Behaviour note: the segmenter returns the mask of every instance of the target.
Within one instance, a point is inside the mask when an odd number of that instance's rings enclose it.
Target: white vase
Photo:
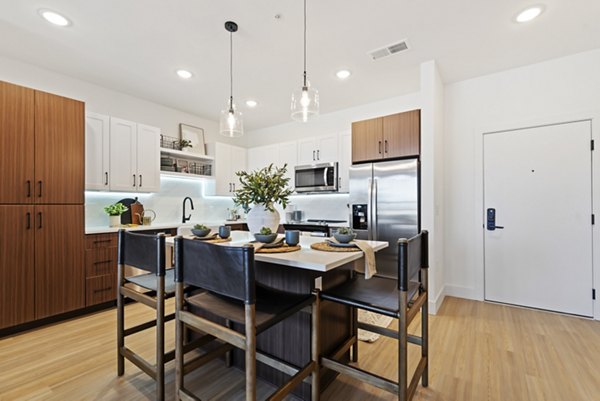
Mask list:
[[[264,206],[260,205],[255,205],[247,214],[246,222],[250,233],[259,233],[262,227],[266,227],[270,228],[273,233],[276,233],[278,229],[280,220],[280,214],[276,211],[271,211],[267,210]]]
[[[109,215],[109,226],[112,227],[119,227],[121,224],[121,216],[119,215],[115,216],[111,215]]]

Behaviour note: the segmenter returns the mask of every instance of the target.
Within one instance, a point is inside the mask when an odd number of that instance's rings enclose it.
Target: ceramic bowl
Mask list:
[[[277,233],[274,233],[265,235],[257,233],[255,233],[254,236],[257,241],[264,243],[269,243],[274,241],[277,237]]]
[[[194,235],[198,237],[204,237],[208,235],[210,233],[211,229],[209,228],[201,230],[202,229],[193,229],[191,230]]]
[[[356,233],[348,234],[342,234],[335,232],[334,231],[333,237],[340,243],[348,243],[356,238]]]

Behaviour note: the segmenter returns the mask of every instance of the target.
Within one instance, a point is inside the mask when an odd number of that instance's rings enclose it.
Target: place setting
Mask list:
[[[343,227],[336,230],[331,238],[327,238],[325,241],[311,244],[311,248],[317,250],[329,252],[357,252],[362,251],[357,242],[355,242],[356,235],[351,228]]]
[[[196,224],[191,230],[193,235],[192,239],[212,243],[222,243],[231,241],[231,230],[229,226],[224,225],[219,227],[218,232],[211,232],[211,229],[205,225],[201,224]]]
[[[267,227],[262,227],[259,233],[254,233],[255,241],[251,241],[249,244],[253,245],[255,249],[255,253],[281,253],[294,252],[301,249],[301,244],[299,246],[300,232],[296,230],[289,230],[285,232],[285,235],[281,235],[274,233]]]

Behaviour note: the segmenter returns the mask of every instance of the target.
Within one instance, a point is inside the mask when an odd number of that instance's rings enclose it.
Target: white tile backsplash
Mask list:
[[[157,217],[153,224],[181,224],[183,198],[187,196],[192,197],[194,204],[194,210],[189,210],[189,203],[187,212],[192,214],[191,223],[217,224],[227,219],[227,209],[234,206],[231,198],[220,196],[204,196],[203,189],[207,182],[206,180],[194,180],[162,176],[160,192],[151,194],[100,192],[86,191],[85,198],[85,219],[87,227],[108,226],[108,218],[103,210],[104,206],[115,203],[124,198],[138,198],[145,208],[155,210]],[[348,200],[348,194],[324,194],[322,195],[294,195],[290,197],[290,204],[295,206],[297,210],[304,210],[306,219],[318,218],[324,219],[347,220],[349,214],[347,206]],[[285,213],[280,206],[276,206],[283,222],[285,218]]]

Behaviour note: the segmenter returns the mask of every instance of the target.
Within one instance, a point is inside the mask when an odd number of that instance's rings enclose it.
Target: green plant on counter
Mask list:
[[[120,202],[104,207],[105,214],[106,213],[111,216],[119,216],[128,210],[128,208],[124,206],[121,202]]]
[[[205,225],[201,224],[195,224],[193,228],[197,230],[206,230],[210,228]]]
[[[338,234],[349,235],[353,234],[353,230],[351,228],[347,227],[341,227],[337,229],[337,232]]]
[[[288,187],[289,179],[284,176],[287,171],[287,163],[282,167],[275,167],[271,164],[261,169],[250,172],[240,171],[236,173],[241,184],[240,188],[236,190],[233,200],[235,204],[242,207],[246,213],[249,211],[252,205],[261,205],[271,212],[275,212],[274,204],[279,203],[284,209],[289,201],[289,197],[293,190]]]
[[[193,146],[191,140],[183,139],[181,139],[175,142],[175,144],[182,150],[185,148],[189,147],[192,148]]]
[[[272,234],[272,230],[268,227],[264,227],[264,225],[260,230],[259,234],[260,233],[262,235],[268,235]]]

